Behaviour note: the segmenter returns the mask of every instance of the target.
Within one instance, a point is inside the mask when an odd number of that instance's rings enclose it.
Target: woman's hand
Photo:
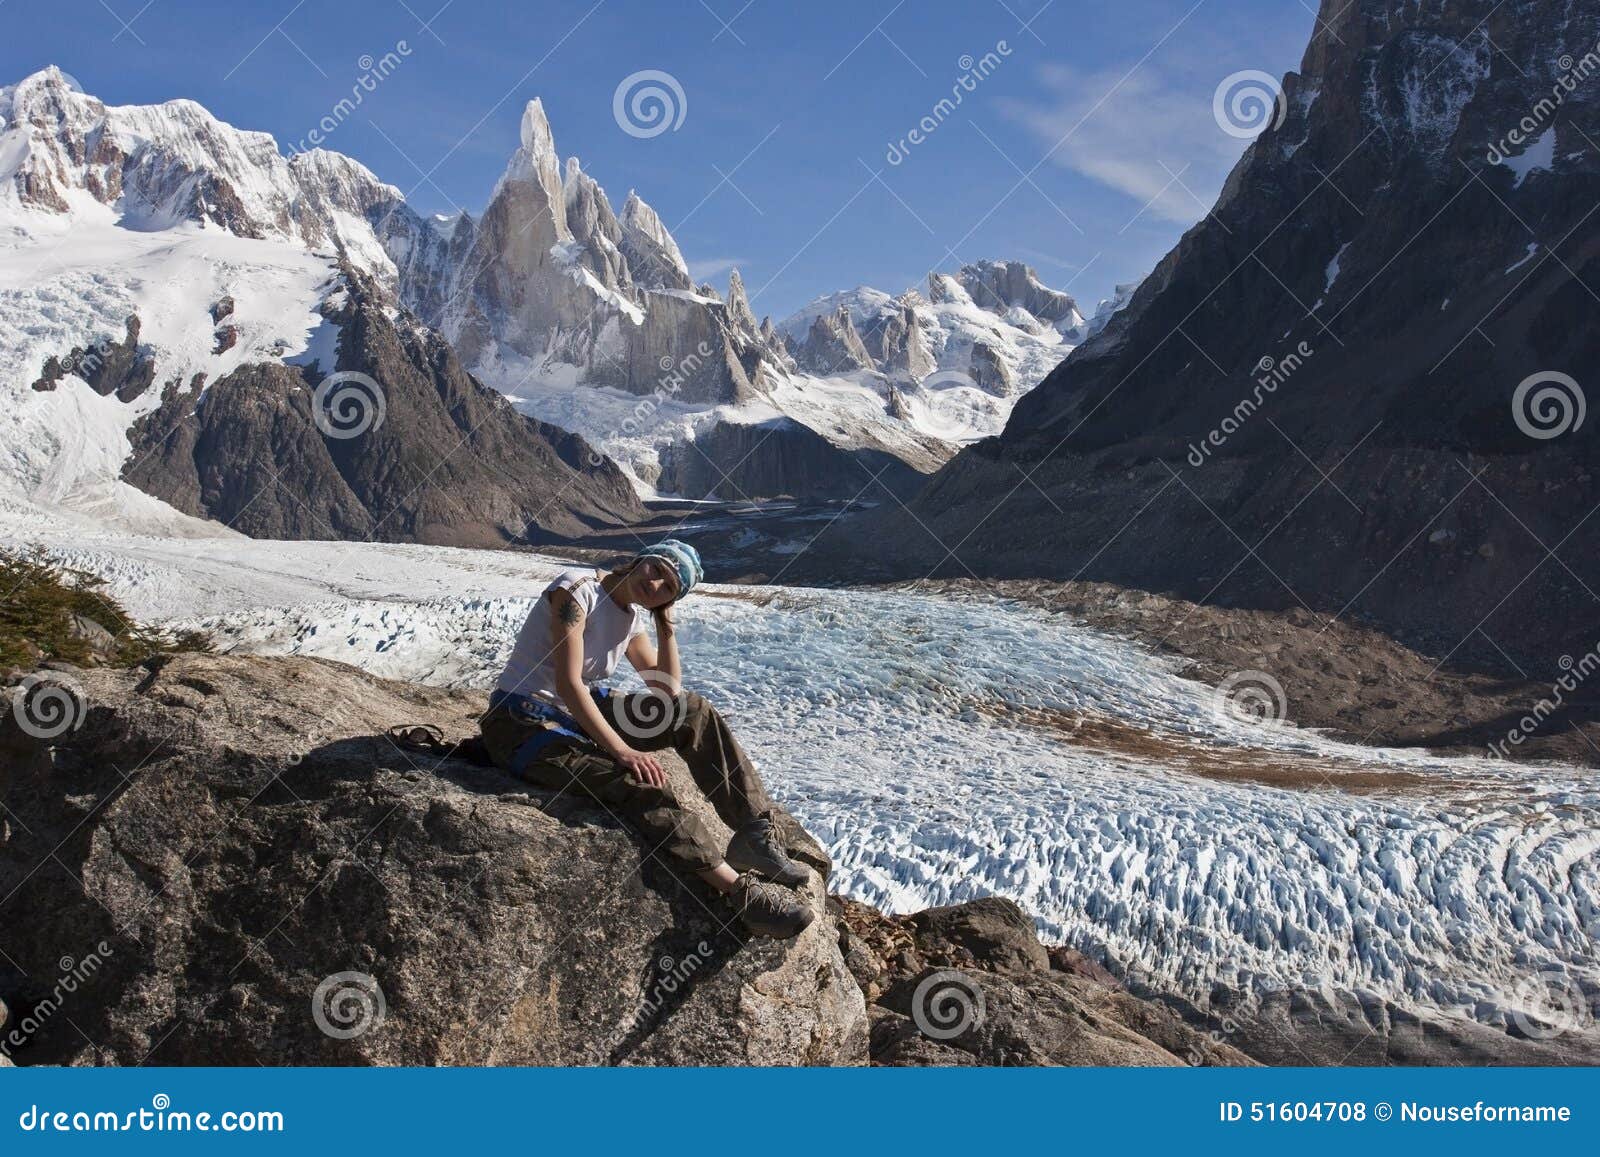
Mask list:
[[[654,608],[652,612],[658,632],[664,629],[670,631],[675,628],[675,620],[673,616],[673,608],[675,604],[669,603],[660,607]]]
[[[652,755],[625,747],[612,753],[613,758],[642,782],[648,785],[660,788],[667,786],[667,776],[661,763]]]

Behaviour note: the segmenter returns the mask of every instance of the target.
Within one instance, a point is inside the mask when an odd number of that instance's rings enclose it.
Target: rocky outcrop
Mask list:
[[[917,312],[915,295],[905,294],[898,301],[899,311],[880,315],[866,326],[862,335],[863,344],[882,372],[899,379],[920,382],[935,370],[936,363],[930,351],[928,340]]]
[[[693,285],[686,262],[676,243],[655,211],[634,191],[630,190],[620,215],[623,234],[620,244],[636,282],[645,288],[692,291]]]
[[[866,1061],[867,1027],[862,995],[839,953],[837,928],[825,914],[794,942],[742,941],[709,890],[671,878],[603,808],[566,794],[533,789],[489,767],[401,752],[383,734],[394,723],[433,720],[453,739],[471,735],[484,698],[391,683],[324,660],[177,655],[132,668],[73,671],[81,723],[50,742],[22,733],[9,710],[0,724],[0,793],[8,819],[0,836],[0,907],[7,929],[0,992],[16,1026],[32,1026],[10,1056],[25,1064],[834,1064]],[[789,841],[815,870],[808,892],[821,911],[827,857],[791,820]],[[681,764],[666,760],[684,799],[699,800]],[[65,997],[51,992],[64,971],[80,974]],[[707,806],[701,818],[726,835]]]
[[[822,376],[829,376],[874,369],[874,362],[855,327],[848,306],[841,305],[833,314],[822,314],[815,318],[805,339],[794,352],[794,358],[801,369]]]
[[[1073,298],[1068,294],[1045,286],[1032,268],[1021,262],[982,260],[962,267],[955,276],[957,281],[973,301],[981,307],[1003,316],[1013,309],[1020,309],[1033,319],[1063,329],[1074,329],[1084,323]]]
[[[1600,503],[1600,429],[1592,410],[1600,330],[1590,323],[1600,272],[1600,236],[1587,216],[1600,196],[1600,155],[1590,144],[1600,111],[1600,85],[1563,79],[1600,41],[1600,11],[1553,0],[1516,4],[1324,0],[1300,70],[1287,76],[1272,124],[1246,149],[1212,212],[1187,232],[1121,311],[1015,407],[1002,437],[975,444],[942,469],[911,508],[864,522],[849,548],[853,572],[864,549],[880,552],[897,573],[922,576],[944,550],[928,542],[965,543],[940,573],[1096,579],[1230,605],[1357,616],[1436,656],[1467,664],[1555,681],[1560,657],[1586,653],[1600,634],[1600,608],[1584,576],[1600,571],[1600,536],[1583,515]],[[825,541],[796,568],[824,561]]]
[[[1001,397],[1009,396],[1014,385],[1009,369],[997,350],[986,342],[973,342],[970,358],[968,373],[974,385],[988,393]]]
[[[355,538],[486,546],[540,540],[632,522],[644,515],[634,491],[612,462],[596,454],[580,437],[518,414],[504,397],[473,380],[441,337],[403,317],[391,322],[371,282],[347,269],[344,289],[329,296],[324,323],[339,327],[337,369],[344,379],[310,376],[298,366],[250,363],[212,383],[203,394],[170,386],[161,406],[135,423],[126,480],[189,514],[219,520],[251,536],[279,538]]]
[[[836,897],[829,902],[840,927],[840,945],[846,962],[870,1002],[872,1063],[891,1066],[952,1065],[1246,1065],[1255,1063],[1237,1049],[1185,1024],[1176,1013],[1137,999],[1108,979],[1061,967],[1039,941],[1030,920],[1011,900],[993,898],[891,918],[861,903]]]
[[[106,336],[83,347],[75,347],[63,357],[50,356],[42,368],[40,376],[32,385],[34,391],[51,391],[68,373],[80,377],[102,396],[115,396],[120,402],[130,402],[144,394],[154,382],[156,371],[155,360],[148,350],[142,348],[139,341],[141,323],[136,315],[126,319],[125,333],[120,341]]]

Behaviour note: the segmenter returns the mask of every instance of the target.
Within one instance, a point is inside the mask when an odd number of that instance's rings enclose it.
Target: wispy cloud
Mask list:
[[[710,281],[725,274],[734,268],[747,264],[746,259],[741,257],[717,257],[700,260],[687,261],[690,276],[697,284]]]
[[[1050,161],[1123,193],[1134,202],[1130,217],[1137,211],[1186,224],[1201,218],[1211,207],[1228,172],[1246,143],[1224,133],[1212,117],[1212,96],[1223,73],[1207,69],[1183,71],[1159,68],[1153,60],[1126,76],[1126,69],[1085,72],[1058,65],[1045,66],[1038,74],[1044,91],[1037,101],[1006,100],[1001,113],[1032,132],[1044,150],[1055,148]]]

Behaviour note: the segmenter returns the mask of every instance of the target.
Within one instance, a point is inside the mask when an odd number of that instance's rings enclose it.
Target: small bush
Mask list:
[[[211,643],[201,632],[170,632],[136,623],[104,589],[105,582],[96,575],[51,563],[38,548],[30,554],[0,552],[0,668],[30,669],[41,660],[54,659],[85,666],[103,663],[130,665],[162,651],[211,651]],[[98,642],[79,620],[86,620],[105,629],[112,636],[109,644],[102,638]]]

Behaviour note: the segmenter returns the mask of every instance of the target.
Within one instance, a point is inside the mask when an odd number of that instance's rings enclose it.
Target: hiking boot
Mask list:
[[[813,922],[814,913],[808,905],[780,886],[760,879],[752,873],[747,872],[739,876],[728,898],[730,904],[747,929],[753,934],[780,939],[794,938]]]
[[[733,836],[726,851],[725,858],[737,872],[753,872],[764,878],[789,887],[800,887],[807,883],[810,877],[807,869],[790,858],[774,823],[769,816],[761,816],[740,828]]]

